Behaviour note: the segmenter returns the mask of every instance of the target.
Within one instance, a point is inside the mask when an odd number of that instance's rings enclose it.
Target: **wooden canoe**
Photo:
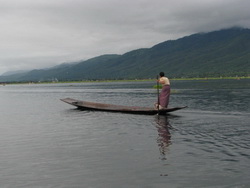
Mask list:
[[[187,107],[188,106],[176,107],[175,107],[158,110],[152,107],[153,108],[147,107],[127,106],[118,105],[108,104],[99,103],[76,100],[71,98],[70,98],[61,99],[61,101],[77,107],[82,110],[91,110],[98,111],[117,112],[124,113],[137,114],[141,114],[150,115],[159,114],[163,115],[168,113],[171,112],[179,110]]]

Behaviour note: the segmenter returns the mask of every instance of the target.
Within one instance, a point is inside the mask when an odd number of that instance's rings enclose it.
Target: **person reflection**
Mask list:
[[[163,116],[159,115],[161,116],[156,116],[156,126],[158,131],[158,135],[157,142],[159,147],[160,153],[162,156],[163,157],[162,160],[166,160],[166,152],[169,145],[171,145],[171,135],[169,131],[170,124],[169,123],[168,118],[167,116]]]

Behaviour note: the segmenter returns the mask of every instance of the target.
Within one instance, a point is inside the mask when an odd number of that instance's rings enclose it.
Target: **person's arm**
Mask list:
[[[164,80],[160,78],[158,81],[160,84],[164,84],[166,82]]]

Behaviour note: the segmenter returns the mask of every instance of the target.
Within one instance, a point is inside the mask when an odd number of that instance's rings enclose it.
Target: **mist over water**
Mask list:
[[[173,91],[171,97],[170,106],[188,106],[188,108],[175,112],[167,116],[154,116],[86,111],[80,111],[69,105],[60,101],[59,99],[69,97],[81,100],[125,105],[152,106],[157,99],[157,91],[153,88],[154,82],[131,82],[56,84],[26,85],[12,85],[0,86],[0,166],[1,170],[0,183],[1,187],[24,187],[28,188],[41,187],[50,188],[54,187],[67,188],[90,187],[101,188],[106,187],[113,188],[122,187],[126,188],[149,187],[220,187],[224,188],[233,187],[247,187],[250,183],[249,178],[250,170],[250,129],[249,125],[250,105],[250,80],[206,80],[202,81],[171,81]]]

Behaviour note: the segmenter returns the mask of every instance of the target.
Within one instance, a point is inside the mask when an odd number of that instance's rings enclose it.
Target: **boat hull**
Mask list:
[[[74,106],[82,110],[102,111],[111,112],[127,113],[132,114],[140,114],[151,115],[158,114],[163,115],[168,113],[171,112],[186,108],[188,106],[177,107],[162,109],[158,111],[157,109],[148,107],[129,106],[115,105],[111,104],[107,104],[91,102],[83,101],[70,98],[61,99],[61,101],[62,101],[69,104]]]

